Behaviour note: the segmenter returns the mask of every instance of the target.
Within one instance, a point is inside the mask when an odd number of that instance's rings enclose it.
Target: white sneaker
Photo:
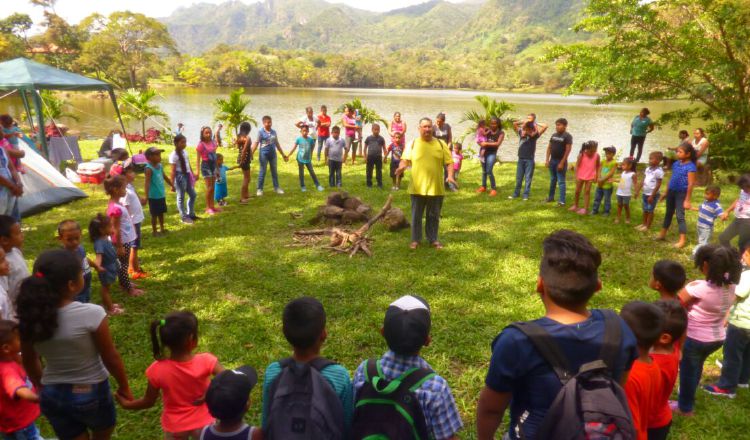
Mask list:
[[[324,191],[324,187],[320,185],[318,185],[317,188],[318,191],[320,192]]]
[[[750,384],[746,383],[737,384],[738,388],[746,389],[750,388]]]
[[[281,195],[285,193],[284,192],[281,188],[275,188],[274,190],[277,194]]]
[[[512,195],[511,195],[507,197],[507,199],[512,200],[516,198],[517,197],[515,197]]]
[[[305,192],[307,191],[306,187],[301,187],[301,192]]]
[[[256,192],[256,196],[261,197],[259,196],[263,196],[263,191],[262,189],[258,189]]]

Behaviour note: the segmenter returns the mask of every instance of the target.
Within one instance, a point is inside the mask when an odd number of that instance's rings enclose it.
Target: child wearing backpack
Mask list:
[[[606,383],[609,401],[617,404],[621,423],[614,427],[623,434],[632,433],[632,426],[627,419],[628,408],[624,393],[617,383],[622,381],[638,354],[635,337],[624,321],[611,311],[588,309],[587,305],[592,296],[602,288],[597,269],[601,263],[601,254],[583,235],[568,230],[560,230],[549,235],[543,242],[543,253],[537,285],[537,290],[546,309],[546,316],[527,323],[518,323],[504,329],[492,343],[492,355],[484,387],[480,395],[477,410],[477,433],[480,440],[491,440],[500,425],[506,410],[510,405],[510,421],[508,437],[513,440],[558,438],[550,430],[585,431],[595,437],[588,420],[582,420],[581,414],[566,414],[560,418],[560,409],[551,406],[560,392],[566,399],[571,386],[586,378],[579,375],[570,380],[583,366],[593,366],[595,361],[606,361],[609,373],[590,376],[589,380]],[[565,384],[545,355],[555,352],[563,359],[556,363],[567,363]],[[534,342],[522,328],[527,328],[529,324],[541,332],[542,338],[535,339],[547,341],[546,350],[539,350]]]
[[[258,378],[256,370],[250,366],[243,366],[233,370],[225,370],[214,377],[210,384],[206,393],[205,401],[210,414],[216,418],[216,422],[205,427],[201,430],[200,440],[263,440],[263,434],[261,429],[246,424],[243,419],[250,406],[250,393],[257,383]]]
[[[319,301],[310,297],[301,297],[290,302],[285,306],[282,319],[284,336],[293,348],[292,357],[271,363],[265,370],[262,397],[262,422],[264,437],[271,440],[292,440],[314,438],[324,438],[332,440],[345,439],[349,428],[353,411],[352,387],[348,371],[342,366],[319,356],[322,346],[327,338],[325,309]]]
[[[679,300],[678,294],[683,288],[687,279],[686,272],[682,264],[671,260],[659,260],[654,265],[649,283],[649,287],[659,293],[662,300]]]
[[[210,383],[209,378],[223,372],[224,368],[212,353],[193,353],[198,343],[198,321],[195,315],[188,311],[169,313],[164,319],[151,321],[150,332],[153,353],[155,361],[147,368],[145,373],[148,383],[144,397],[137,400],[116,396],[119,404],[126,410],[141,410],[153,407],[161,392],[163,400],[163,409],[161,419],[162,428],[167,440],[198,440],[203,428],[214,421],[205,402],[205,395]],[[169,348],[169,357],[164,356],[164,347]]]
[[[660,308],[653,304],[640,301],[634,301],[625,305],[622,309],[620,315],[634,333],[638,344],[638,358],[634,362],[624,386],[636,433],[636,440],[649,440],[648,431],[649,417],[660,407],[659,403],[663,386],[662,382],[661,371],[649,354],[651,349],[658,340],[662,334],[665,319],[664,313]]]
[[[419,440],[433,439],[438,440],[457,439],[457,433],[463,426],[450,388],[446,380],[435,373],[427,362],[419,355],[422,348],[430,344],[431,313],[428,303],[422,297],[406,295],[390,304],[386,312],[381,333],[385,339],[389,349],[379,360],[370,359],[361,363],[354,376],[354,387],[356,399],[356,408],[352,429],[352,439],[372,438],[407,439],[414,439],[417,432]],[[398,402],[410,417],[406,418],[403,411],[397,411],[393,402]],[[391,393],[380,392],[397,384],[401,385]],[[409,401],[411,405],[400,403]]]
[[[680,358],[680,348],[687,329],[687,313],[677,300],[660,300],[655,303],[663,312],[665,317],[663,329],[651,352],[651,357],[660,370],[662,381],[662,386],[658,400],[658,407],[649,415],[648,428],[648,440],[667,440],[672,424],[672,411],[670,405],[670,398],[676,382]]]
[[[687,337],[682,348],[682,358],[680,364],[680,383],[678,403],[678,413],[687,416],[693,415],[695,394],[703,372],[703,364],[710,355],[722,347],[726,336],[725,319],[735,296],[735,284],[740,280],[741,268],[738,252],[733,248],[717,245],[705,245],[699,249],[695,256],[695,265],[704,274],[705,279],[691,282],[682,289],[679,294],[680,300],[687,309],[688,317]]]

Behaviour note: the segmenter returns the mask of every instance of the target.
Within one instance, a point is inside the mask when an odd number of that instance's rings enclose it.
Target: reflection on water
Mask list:
[[[473,97],[481,92],[465,91],[290,88],[250,88],[245,91],[252,101],[247,110],[258,122],[264,114],[272,116],[283,147],[289,149],[299,133],[293,123],[304,114],[304,107],[312,105],[317,113],[320,104],[328,105],[330,114],[341,104],[357,97],[389,121],[395,111],[399,111],[409,126],[407,140],[415,136],[417,121],[424,116],[433,117],[441,111],[447,114],[447,122],[454,127],[454,137],[463,133],[469,123],[458,124],[464,111],[480,108]],[[582,142],[591,139],[599,141],[600,146],[615,145],[620,152],[623,148],[629,149],[629,123],[644,105],[639,103],[598,106],[591,104],[592,98],[587,96],[564,96],[548,94],[486,93],[494,98],[505,100],[517,106],[513,114],[519,117],[531,112],[536,113],[539,121],[550,124],[552,131],[555,118],[564,117],[569,121],[569,132],[574,136],[574,154]],[[197,143],[200,126],[213,124],[213,101],[217,98],[226,97],[231,90],[227,88],[166,88],[160,90],[162,97],[158,105],[170,116],[170,127],[182,121],[186,126],[186,133],[190,145]],[[66,124],[83,135],[101,137],[116,126],[114,111],[108,99],[93,99],[84,94],[70,93],[68,98],[73,107],[72,111],[81,121],[64,120]],[[650,133],[646,143],[646,149],[663,149],[677,144],[676,130],[666,128]],[[673,110],[686,105],[678,100],[646,103],[655,119],[663,112]],[[518,137],[510,133],[501,150],[501,159],[512,160],[516,158]],[[23,107],[12,98],[3,100],[0,112],[9,111],[20,119]],[[543,160],[549,132],[538,143],[537,158]],[[131,124],[131,129],[140,131],[140,124]],[[159,127],[157,123],[149,121],[146,125]]]

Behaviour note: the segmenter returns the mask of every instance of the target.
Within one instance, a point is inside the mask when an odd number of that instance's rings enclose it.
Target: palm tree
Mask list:
[[[62,118],[68,118],[76,121],[80,120],[77,116],[66,111],[67,103],[64,99],[59,98],[55,93],[49,90],[43,90],[39,92],[42,102],[42,114],[46,120],[58,121]]]
[[[335,114],[343,114],[346,107],[352,108],[359,113],[363,124],[382,123],[387,130],[388,126],[388,122],[374,110],[365,106],[359,98],[356,98],[351,101],[343,104],[336,110]]]
[[[477,124],[481,119],[489,123],[490,119],[497,118],[505,125],[512,123],[512,119],[505,114],[515,109],[514,105],[505,101],[498,101],[485,95],[479,95],[474,97],[482,107],[482,113],[472,110],[465,112],[460,122],[461,123],[469,121],[474,123],[462,134],[462,139],[475,133],[477,128]]]
[[[244,88],[240,88],[231,92],[228,99],[219,98],[214,101],[214,105],[216,112],[214,116],[215,121],[225,121],[229,130],[233,131],[236,137],[238,134],[238,127],[242,122],[247,121],[257,126],[257,122],[251,115],[244,113],[245,109],[251,102],[250,98],[243,99]]]
[[[161,97],[152,89],[148,89],[143,91],[131,88],[121,94],[119,98],[119,109],[123,118],[128,121],[133,120],[141,121],[142,131],[143,136],[146,132],[145,125],[147,119],[160,118],[168,122],[168,115],[160,109],[158,105],[154,104],[152,100],[157,97]]]

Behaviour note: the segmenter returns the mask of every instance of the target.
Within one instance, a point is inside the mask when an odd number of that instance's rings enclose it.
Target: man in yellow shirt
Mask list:
[[[416,249],[422,238],[422,220],[426,210],[425,234],[431,245],[440,250],[443,246],[438,240],[438,228],[446,182],[457,186],[454,175],[453,163],[451,154],[446,144],[433,136],[432,120],[425,117],[420,120],[419,127],[420,136],[407,146],[402,156],[399,167],[396,171],[397,175],[402,176],[407,168],[411,166],[412,176],[409,186],[409,192],[411,196],[411,211],[412,215],[410,248]],[[445,167],[449,173],[447,179],[443,180]]]

